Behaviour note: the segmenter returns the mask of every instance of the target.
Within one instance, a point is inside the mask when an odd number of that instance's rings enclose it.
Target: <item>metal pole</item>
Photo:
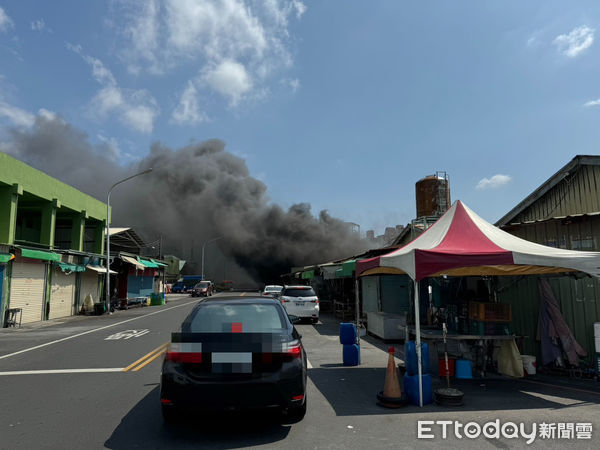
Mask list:
[[[355,279],[355,304],[356,320],[357,338],[357,342],[360,346],[360,342],[359,321],[360,317],[359,308],[359,280],[357,276]]]
[[[112,185],[108,192],[107,199],[107,209],[106,230],[107,234],[106,239],[107,243],[106,254],[106,275],[105,298],[105,302],[106,312],[110,312],[110,242],[110,197],[113,190],[118,185],[138,176],[146,174],[151,172],[152,168],[146,170],[133,175],[119,181]]]
[[[422,362],[420,327],[420,319],[419,296],[419,282],[415,280],[414,283],[414,294],[415,316],[416,342],[416,348],[418,368],[418,375],[419,397],[419,406],[422,407],[423,405],[422,373]]]

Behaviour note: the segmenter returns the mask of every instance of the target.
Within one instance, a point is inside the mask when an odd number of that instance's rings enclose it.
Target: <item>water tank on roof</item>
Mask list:
[[[450,195],[449,180],[446,172],[436,172],[436,174],[424,177],[416,183],[416,198],[417,218],[429,216],[438,217],[444,214],[451,204],[450,199]]]

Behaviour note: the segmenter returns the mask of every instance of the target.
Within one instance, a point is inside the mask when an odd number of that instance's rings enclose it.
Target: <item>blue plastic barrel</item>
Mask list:
[[[405,364],[406,370],[408,375],[414,375],[418,374],[418,365],[417,360],[416,345],[415,341],[407,341],[405,344]],[[429,372],[429,355],[428,344],[425,342],[421,342],[422,373],[424,374]]]
[[[343,345],[349,345],[356,344],[357,336],[355,323],[340,323],[340,343]]]
[[[343,364],[346,366],[356,366],[360,364],[360,347],[356,343],[351,345],[343,345]]]
[[[414,375],[404,374],[404,390],[409,401],[414,405],[419,406],[419,390],[418,375]],[[421,376],[422,380],[423,405],[425,405],[433,402],[433,393],[431,376],[428,373]]]
[[[457,359],[455,363],[455,377],[459,379],[472,379],[472,364],[470,360],[462,359]]]

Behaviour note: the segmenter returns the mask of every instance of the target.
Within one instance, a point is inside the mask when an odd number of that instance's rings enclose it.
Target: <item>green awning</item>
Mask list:
[[[308,271],[302,272],[302,279],[313,279],[314,277],[314,270],[310,270]]]
[[[64,273],[80,272],[84,272],[86,270],[85,266],[67,263],[59,262],[58,265]]]
[[[163,264],[165,263],[158,262],[153,259],[150,259],[150,261],[158,265],[159,266],[166,267],[169,265],[167,264]]]
[[[352,277],[354,270],[355,272],[356,266],[356,261],[357,260],[354,259],[343,262],[341,268],[336,270],[335,274],[336,278],[339,278]]]
[[[27,249],[22,248],[21,250],[23,258],[37,259],[49,261],[54,261],[59,262],[61,259],[61,255],[57,253],[47,251]]]
[[[0,263],[6,263],[13,259],[14,257],[14,255],[10,253],[0,253]]]
[[[151,268],[157,268],[159,267],[158,264],[151,261],[142,259],[139,257],[138,256],[138,261],[146,267]]]

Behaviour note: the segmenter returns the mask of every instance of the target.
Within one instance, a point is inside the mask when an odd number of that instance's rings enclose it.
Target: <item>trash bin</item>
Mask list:
[[[105,313],[105,304],[103,303],[95,303],[94,306],[94,314],[97,315],[101,315]]]

